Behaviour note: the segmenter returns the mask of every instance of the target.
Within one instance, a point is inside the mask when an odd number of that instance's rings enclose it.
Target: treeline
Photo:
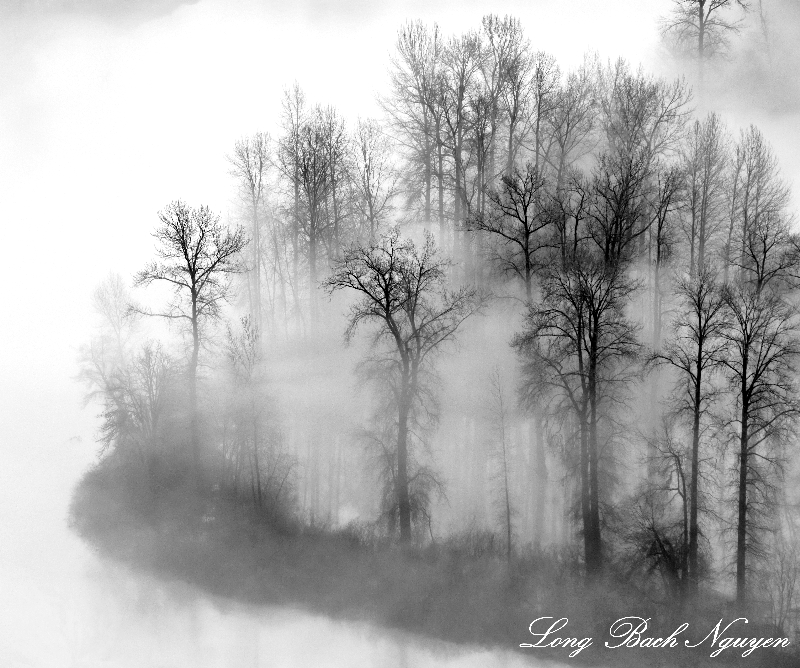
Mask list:
[[[404,541],[434,539],[432,512],[447,477],[450,496],[497,510],[483,525],[503,527],[497,542],[511,561],[524,544],[581,547],[576,561],[591,577],[613,569],[649,583],[657,573],[664,597],[684,600],[704,584],[734,583],[738,604],[764,605],[763,615],[783,635],[797,625],[796,500],[787,481],[796,473],[798,310],[800,238],[793,232],[789,190],[767,139],[753,125],[735,134],[716,113],[694,117],[687,83],[656,78],[621,61],[606,63],[589,56],[577,70],[563,73],[550,55],[533,50],[517,19],[486,16],[478,29],[452,37],[416,21],[399,30],[381,119],[347,123],[334,108],[310,105],[297,85],[284,93],[278,137],[258,133],[236,142],[229,162],[239,190],[242,228],[225,228],[210,211],[175,202],[162,211],[156,235],[158,260],[137,275],[136,284],[165,283],[174,298],[161,312],[135,306],[118,279],[106,283],[96,298],[106,329],[85,352],[84,372],[104,404],[102,440],[117,457],[138,461],[158,479],[190,473],[204,486],[254,505],[270,515],[319,521],[321,496],[327,491],[327,520],[336,525],[344,505],[377,509],[379,530]],[[302,414],[288,419],[266,386],[281,357],[318,363],[321,341],[330,355],[342,331],[365,347],[361,378],[372,390],[344,427],[318,408],[349,388],[310,390]],[[184,344],[133,343],[132,330],[147,315],[183,323]],[[477,357],[451,348],[462,378],[442,406],[439,352],[463,330]],[[497,369],[489,381],[477,372],[481,359],[512,341],[518,372],[512,381]],[[447,416],[466,387],[474,390],[486,407]],[[363,506],[363,447],[379,501]],[[337,320],[343,301],[323,299],[326,292],[352,298],[347,323]],[[499,334],[478,314],[502,311]],[[558,512],[567,524],[560,537],[546,517]],[[229,310],[232,284],[244,297]]]

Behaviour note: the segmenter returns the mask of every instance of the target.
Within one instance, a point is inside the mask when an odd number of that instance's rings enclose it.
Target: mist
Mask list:
[[[438,666],[545,665],[567,653],[520,654],[518,644],[531,640],[527,626],[536,616],[555,615],[560,595],[543,583],[583,571],[584,557],[576,503],[578,482],[566,456],[568,436],[553,425],[548,448],[530,395],[525,399],[526,372],[512,341],[526,327],[524,290],[476,250],[473,259],[483,301],[435,355],[429,382],[431,419],[420,420],[418,463],[433,474],[424,517],[413,530],[421,566],[408,566],[387,518],[380,458],[368,440],[380,431],[381,391],[365,362],[376,351],[368,324],[344,341],[355,294],[320,288],[318,323],[281,315],[278,292],[271,293],[272,325],[264,327],[264,393],[271,452],[287,465],[286,520],[290,548],[275,547],[274,562],[289,561],[297,544],[326,560],[325,536],[365,550],[351,554],[336,541],[329,554],[342,585],[298,587],[298,595],[243,591],[260,570],[215,579],[214,549],[203,553],[205,575],[159,552],[158,522],[179,524],[168,512],[140,529],[141,555],[130,546],[137,541],[88,529],[69,507],[96,509],[92,495],[75,496],[87,471],[100,471],[116,444],[101,454],[102,399],[89,398],[82,366],[86,347],[106,327],[94,297],[97,288],[118,275],[135,304],[156,311],[169,301],[169,291],[133,285],[133,277],[153,259],[158,215],[173,200],[211,207],[226,228],[251,224],[229,161],[237,141],[263,131],[276,140],[282,135],[281,99],[296,81],[310,106],[335,107],[351,133],[357,118],[386,118],[380,100],[392,96],[389,73],[399,29],[409,20],[439,26],[444,37],[480,29],[483,15],[516,16],[533,48],[552,54],[563,72],[576,71],[592,52],[605,64],[620,58],[668,81],[683,75],[694,90],[692,120],[718,111],[735,141],[752,122],[764,133],[792,190],[787,218],[797,210],[800,169],[800,91],[797,79],[800,12],[790,0],[756,2],[725,57],[709,63],[701,87],[693,60],[675,54],[658,33],[658,18],[668,11],[667,2],[485,2],[305,3],[154,0],[138,3],[42,1],[4,4],[0,11],[0,212],[7,225],[1,277],[7,287],[0,400],[0,493],[2,589],[6,596],[0,654],[3,665],[222,666]],[[232,395],[225,345],[251,309],[249,273],[235,274],[222,319],[209,327],[200,366],[209,423],[223,413]],[[431,629],[414,622],[417,608],[406,609],[402,581],[372,617],[368,594],[347,609],[347,594],[365,573],[414,573],[417,567],[441,598],[467,611]],[[166,354],[182,365],[191,346],[185,329],[144,316],[131,326],[130,355],[151,339],[162,342]],[[726,539],[715,525],[709,540],[711,610],[727,613],[732,591]],[[670,391],[667,373],[651,388],[643,374],[630,380],[625,401],[639,430],[657,426],[652,407]],[[647,467],[632,455],[647,438],[632,429],[623,442],[614,500],[621,508]],[[396,195],[390,222],[422,248],[427,227],[442,246],[441,227],[421,224],[420,211]],[[272,536],[264,518],[232,515],[221,505],[214,521],[243,522],[243,535]],[[482,638],[470,613],[481,608],[480,595],[496,604],[495,626]],[[269,179],[269,221],[285,219],[278,169]],[[644,291],[625,310],[630,318],[647,318]],[[529,614],[526,623],[498,609],[511,599]],[[138,509],[109,516],[121,526],[139,521]],[[505,547],[528,569],[514,581]],[[597,589],[589,609],[598,610],[612,595]],[[796,480],[797,458],[786,460],[785,481]],[[584,593],[575,589],[564,609],[579,607]],[[248,569],[251,556],[244,539],[237,554]],[[139,504],[138,478],[130,476],[130,498]],[[600,635],[606,620],[574,633]],[[506,521],[513,525],[513,548],[505,544]],[[519,593],[493,599],[495,586]],[[487,580],[462,591],[453,582]],[[244,492],[233,506],[247,508],[252,500]],[[629,599],[659,613],[652,600],[633,598]],[[590,165],[591,151],[575,165]],[[646,324],[637,337],[653,337]],[[349,559],[361,569],[337,565]]]

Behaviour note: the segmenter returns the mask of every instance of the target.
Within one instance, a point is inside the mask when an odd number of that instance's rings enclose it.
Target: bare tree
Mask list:
[[[300,247],[300,239],[302,219],[301,200],[301,158],[302,128],[307,124],[306,96],[296,82],[293,87],[284,91],[281,121],[282,134],[278,142],[277,152],[278,166],[283,177],[290,186],[290,208],[291,271],[288,277],[291,281],[294,306],[297,317],[301,318],[299,262],[301,254]]]
[[[481,45],[480,66],[481,74],[479,88],[485,112],[485,140],[478,143],[485,146],[485,159],[479,170],[479,197],[482,197],[485,187],[493,185],[497,172],[496,166],[497,158],[497,139],[500,131],[502,95],[507,85],[507,75],[509,64],[518,48],[517,41],[522,37],[519,21],[509,17],[502,19],[495,15],[485,15],[481,22]],[[479,206],[483,205],[482,199]]]
[[[375,244],[351,247],[334,265],[332,275],[324,282],[330,292],[345,289],[356,291],[360,299],[352,305],[346,339],[351,339],[361,324],[375,324],[374,345],[386,343],[388,367],[395,379],[397,410],[397,462],[396,493],[401,541],[408,542],[411,537],[411,514],[408,467],[409,447],[409,418],[420,395],[420,375],[432,362],[432,358],[444,343],[452,339],[463,321],[480,307],[482,301],[474,289],[465,287],[453,293],[445,288],[445,271],[448,263],[440,258],[432,236],[426,231],[424,244],[418,249],[410,239],[402,239],[397,228],[393,228]]]
[[[390,71],[391,95],[380,100],[381,105],[389,117],[394,139],[404,155],[406,164],[402,176],[407,202],[421,207],[424,223],[429,224],[432,217],[432,196],[434,175],[438,178],[440,228],[444,227],[444,185],[441,64],[444,47],[438,26],[427,27],[420,21],[406,23],[399,32],[396,44],[396,55],[392,56]]]
[[[548,152],[551,166],[555,173],[555,188],[559,192],[564,183],[571,166],[591,149],[592,139],[597,121],[597,107],[595,100],[597,86],[595,74],[598,65],[588,56],[577,71],[569,73],[566,80],[559,89],[552,113],[552,137],[553,149]]]
[[[650,233],[650,262],[652,269],[653,303],[652,328],[652,341],[654,349],[658,350],[661,343],[665,290],[663,276],[664,271],[668,267],[677,244],[675,213],[682,188],[683,174],[677,166],[673,165],[662,170],[658,170],[654,177],[650,195],[647,199],[645,208],[646,224]]]
[[[494,429],[492,455],[497,464],[496,476],[500,483],[500,493],[498,499],[506,535],[506,553],[507,561],[511,561],[513,550],[512,536],[513,532],[512,518],[513,514],[510,485],[511,475],[512,444],[510,438],[510,407],[499,368],[495,368],[490,378],[491,389],[490,418]]]
[[[259,341],[260,335],[258,327],[246,316],[242,319],[240,328],[236,332],[228,326],[227,335],[227,350],[230,368],[244,417],[241,421],[242,440],[251,444],[250,454],[251,486],[254,505],[259,508],[263,507],[262,465],[260,458],[263,437],[264,385],[263,358]]]
[[[357,203],[362,219],[366,224],[368,240],[373,243],[392,211],[392,201],[398,191],[398,174],[392,162],[391,145],[389,138],[383,133],[377,121],[368,119],[358,121],[356,128],[356,139],[354,148],[356,177],[354,181],[358,194]]]
[[[734,215],[732,219],[730,262],[738,271],[740,281],[755,281],[757,291],[766,283],[776,278],[785,278],[790,265],[797,258],[789,251],[789,217],[785,214],[790,198],[790,189],[781,177],[777,159],[763,134],[753,125],[743,132],[737,147],[737,154],[741,161],[737,177]],[[733,252],[733,245],[738,246],[737,253]]]
[[[261,289],[262,285],[261,268],[261,261],[263,250],[260,225],[262,220],[267,173],[271,162],[270,153],[270,136],[265,133],[256,133],[253,135],[239,140],[235,143],[233,154],[228,157],[231,168],[231,173],[237,180],[242,194],[250,209],[251,227],[251,265],[252,279],[249,292],[250,310],[257,327],[263,327]]]
[[[601,489],[607,468],[603,472],[602,425],[611,418],[612,405],[620,402],[613,389],[631,380],[626,372],[626,361],[637,355],[636,326],[625,317],[624,309],[635,288],[622,264],[607,263],[596,251],[587,250],[584,245],[562,265],[551,264],[543,277],[541,300],[530,304],[523,331],[515,337],[514,344],[523,359],[525,379],[523,391],[529,405],[534,406],[553,399],[574,417],[578,434],[578,477],[580,485],[580,503],[586,570],[592,576],[603,569],[601,503],[607,496],[608,489]]]
[[[116,352],[120,359],[124,357],[125,351],[134,333],[136,322],[130,311],[131,298],[127,287],[120,274],[111,273],[97,288],[93,294],[92,299],[93,308],[101,318],[101,336],[109,339],[116,347]]]
[[[108,443],[112,437],[120,437],[119,426],[124,425],[126,435],[141,461],[152,472],[160,446],[162,446],[164,424],[169,417],[168,413],[175,384],[176,368],[174,361],[163,349],[159,342],[148,341],[142,347],[140,352],[116,376],[119,399],[118,407],[125,411],[125,416],[117,416],[112,420],[105,423],[106,430],[104,436]]]
[[[606,262],[625,261],[644,254],[647,230],[659,217],[650,215],[649,202],[662,199],[663,189],[653,193],[658,171],[670,171],[660,166],[662,161],[674,153],[682,137],[688,114],[689,91],[684,81],[680,79],[670,82],[647,76],[641,71],[633,72],[625,61],[621,60],[598,70],[598,96],[603,144],[592,173],[588,213],[588,232],[602,252]]]
[[[726,240],[722,251],[723,273],[723,283],[728,285],[732,258],[735,251],[736,236],[739,232],[738,223],[738,216],[740,207],[741,191],[740,184],[744,162],[745,154],[741,142],[735,146],[732,156],[727,165],[725,177],[726,184],[725,193],[725,198],[727,229]]]
[[[684,501],[690,511],[686,526],[687,538],[688,575],[694,590],[698,585],[698,542],[700,534],[699,512],[701,493],[701,478],[703,422],[717,393],[713,380],[714,373],[719,371],[723,357],[725,317],[723,293],[712,272],[705,267],[695,276],[678,281],[677,292],[680,299],[679,314],[674,324],[674,332],[657,359],[670,365],[678,371],[675,393],[679,411],[688,416],[691,423],[691,444],[689,456],[689,476],[688,493]]]
[[[219,317],[222,304],[229,299],[230,291],[230,276],[243,270],[240,255],[248,243],[247,236],[241,227],[230,230],[222,226],[218,217],[207,207],[192,208],[180,201],[175,201],[158,214],[160,222],[153,234],[157,242],[156,251],[158,258],[135,275],[135,286],[147,286],[153,283],[164,283],[173,291],[172,299],[164,310],[156,311],[136,307],[137,311],[145,315],[161,317],[186,323],[190,329],[192,343],[188,371],[189,394],[191,417],[191,441],[196,474],[200,474],[199,418],[197,396],[197,376],[199,353],[207,322]]]
[[[528,163],[524,172],[516,170],[512,176],[502,176],[499,190],[492,189],[487,192],[489,206],[486,214],[473,216],[466,222],[469,229],[487,234],[496,250],[492,252],[491,258],[501,271],[514,275],[520,279],[524,285],[526,301],[531,302],[535,272],[544,260],[541,252],[553,244],[547,233],[551,225],[551,218],[544,204],[544,182],[532,163]]]
[[[525,38],[520,22],[512,17],[506,17],[500,21],[495,16],[494,29],[501,36],[504,45],[503,58],[499,62],[503,84],[500,91],[501,97],[501,110],[504,112],[508,136],[507,140],[505,174],[512,177],[518,154],[528,132],[531,113],[531,102],[530,91],[532,76],[533,59],[529,41]]]
[[[639,149],[631,156],[618,153],[605,153],[600,155],[592,177],[589,193],[589,206],[586,219],[587,223],[586,231],[601,252],[606,263],[613,264],[630,261],[635,255],[653,219],[648,215],[647,204],[651,177],[647,156],[643,149]]]
[[[696,120],[690,130],[684,153],[684,161],[686,176],[686,208],[688,216],[686,235],[689,241],[689,268],[692,276],[705,266],[712,245],[719,232],[726,213],[727,170],[729,162],[730,141],[720,116],[710,112],[703,122]]]
[[[347,236],[350,231],[348,227],[352,212],[351,193],[351,160],[352,156],[351,143],[344,120],[334,107],[330,106],[317,110],[315,125],[319,131],[326,158],[325,162],[328,170],[327,198],[324,204],[325,222],[323,240],[327,247],[328,256],[332,258],[337,257],[344,245],[348,243]]]
[[[648,444],[647,464],[651,474],[634,496],[632,516],[626,517],[623,525],[628,527],[627,540],[650,564],[649,571],[658,570],[661,574],[665,590],[670,597],[678,598],[683,602],[687,592],[688,572],[687,545],[689,541],[689,449],[678,431],[676,416],[672,413],[662,416],[660,425],[647,440]]]
[[[673,38],[679,46],[685,46],[692,50],[700,61],[719,52],[727,43],[728,37],[739,32],[742,21],[730,18],[732,10],[737,7],[744,11],[749,9],[750,4],[749,0],[673,0],[673,6],[671,15],[662,19],[661,26],[662,34]]]
[[[298,151],[298,176],[300,188],[300,209],[299,228],[307,260],[308,268],[310,308],[312,327],[318,316],[317,298],[318,280],[321,259],[324,255],[326,237],[329,233],[327,226],[329,222],[326,212],[331,187],[328,145],[323,119],[318,108],[313,120],[301,127]]]
[[[734,468],[736,476],[735,550],[737,603],[744,604],[748,596],[748,573],[752,568],[752,560],[763,556],[762,534],[766,528],[764,522],[774,488],[774,476],[780,465],[780,447],[800,413],[796,389],[797,361],[800,349],[796,311],[785,301],[780,292],[765,286],[759,291],[754,284],[746,283],[726,287],[726,317],[730,324],[722,333],[727,353],[722,360],[735,401],[736,414],[729,422],[735,431],[736,455]]]
[[[175,363],[158,342],[146,341],[137,352],[126,348],[124,356],[117,349],[107,349],[108,339],[101,335],[81,350],[81,379],[88,385],[87,401],[97,400],[101,403],[99,440],[102,453],[113,454],[125,462],[134,464],[153,474],[157,458],[164,443],[164,435],[168,420],[175,421],[175,415],[169,412],[177,380]]]
[[[455,255],[463,260],[467,259],[466,240],[463,234],[463,224],[469,212],[468,192],[466,182],[468,153],[466,144],[471,121],[470,106],[470,92],[476,84],[476,79],[480,69],[481,42],[479,35],[473,32],[469,32],[457,37],[451,38],[446,46],[443,57],[443,84],[444,95],[443,114],[446,143],[453,165],[454,172],[453,229],[456,241],[461,238],[461,245],[454,243]]]
[[[136,356],[132,347],[135,340],[136,314],[131,313],[131,296],[120,274],[110,273],[96,289],[92,297],[93,307],[100,319],[97,334],[87,345],[82,346],[79,352],[79,378],[87,387],[86,404],[95,401],[100,402],[102,423],[99,440],[102,445],[102,452],[117,450],[120,454],[128,455],[136,448],[130,445],[129,414],[122,380]]]
[[[550,131],[553,120],[553,115],[558,105],[561,73],[557,63],[552,55],[539,51],[534,54],[531,74],[532,78],[530,90],[533,106],[533,113],[531,121],[533,140],[534,165],[537,172],[541,172],[550,156],[544,150],[550,146],[545,140],[545,134]]]
[[[691,100],[691,91],[684,79],[679,78],[670,82],[644,73],[642,69],[633,72],[628,63],[621,59],[598,70],[597,97],[601,113],[599,119],[605,142],[604,152],[615,156],[615,160],[641,160],[649,171],[656,159],[675,151],[683,137],[690,110],[688,105]]]

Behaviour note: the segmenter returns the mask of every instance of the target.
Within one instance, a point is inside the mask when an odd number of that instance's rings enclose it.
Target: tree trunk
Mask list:
[[[317,317],[318,317],[317,308],[317,240],[315,232],[315,227],[312,227],[309,236],[309,244],[308,248],[309,258],[309,277],[310,283],[309,287],[310,311],[310,328],[313,333],[316,329]]]
[[[745,397],[745,375],[746,366],[743,366],[741,425],[739,461],[738,502],[737,540],[736,561],[736,598],[738,606],[743,606],[746,600],[746,570],[747,530],[747,497],[749,422],[749,407]]]
[[[503,461],[504,492],[505,510],[507,549],[507,561],[510,562],[512,554],[512,540],[511,507],[509,483],[509,471],[508,456],[505,429],[505,419],[502,413],[503,409],[501,404],[501,414],[500,418],[501,422],[501,438]]]
[[[656,258],[653,277],[653,347],[656,352],[660,349],[662,322],[660,280],[660,241],[657,235],[656,242]]]
[[[506,177],[512,179],[514,167],[514,135],[516,123],[516,119],[513,117],[509,117],[509,133],[507,150]]]
[[[454,242],[453,254],[457,262],[463,262],[462,266],[466,267],[466,242],[462,229],[462,195],[461,150],[460,139],[458,139],[456,145],[456,149],[454,153],[455,181],[453,222]]]
[[[705,21],[706,18],[704,9],[705,9],[706,0],[698,0],[698,57],[699,91],[701,99],[704,93],[705,55],[705,30],[706,26]]]
[[[693,412],[691,467],[691,476],[689,497],[690,509],[688,543],[688,566],[691,591],[696,592],[698,583],[698,496],[700,423],[702,392],[702,344],[700,344],[697,355],[695,388]]]
[[[396,480],[397,488],[396,492],[398,508],[400,535],[401,542],[408,543],[411,539],[411,509],[408,485],[408,423],[410,408],[410,397],[409,380],[406,375],[403,380],[398,416],[397,476]]]
[[[705,264],[705,248],[708,211],[708,175],[704,174],[703,186],[700,207],[700,215],[698,237],[697,262],[697,273],[699,274],[703,271]]]
[[[261,312],[261,292],[260,241],[260,232],[258,224],[258,217],[257,200],[253,194],[253,249],[254,271],[254,281],[255,285],[254,296],[254,302],[251,306],[254,321],[260,333],[262,327]]]
[[[583,537],[584,539],[584,558],[588,572],[590,568],[591,556],[593,552],[592,545],[590,487],[590,473],[588,437],[588,424],[584,408],[580,417],[580,432],[581,446],[580,459],[581,481],[581,502]]]
[[[300,206],[299,175],[295,171],[294,194],[294,213],[291,233],[292,253],[292,276],[294,301],[298,317],[301,317],[301,311],[299,289],[299,256]]]
[[[731,256],[737,204],[739,173],[741,162],[741,155],[738,146],[736,152],[736,162],[732,187],[731,200],[731,205],[729,215],[729,226],[727,238],[724,250],[723,273],[724,271],[723,282],[724,285],[728,285],[730,260]]]
[[[444,248],[445,240],[445,233],[446,225],[444,211],[444,172],[443,174],[444,164],[443,147],[441,141],[437,141],[437,164],[438,208],[438,217],[440,233],[440,246]]]
[[[542,545],[545,525],[548,476],[545,451],[545,441],[543,420],[540,412],[536,412],[534,428],[534,450],[532,459],[535,467],[533,479],[535,484],[533,515],[533,537],[532,544],[536,550]]]
[[[258,422],[255,405],[255,400],[252,404],[253,418],[253,457],[255,472],[256,500],[257,506],[260,510],[263,506],[262,487],[260,476],[259,446]]]
[[[424,201],[424,219],[426,227],[430,228],[431,216],[431,202],[432,180],[432,153],[430,139],[429,122],[427,119],[427,113],[425,113],[424,132],[425,138],[424,143],[425,147],[424,178],[425,182],[424,187],[425,196]]]
[[[600,527],[599,496],[599,462],[597,424],[597,405],[596,368],[596,351],[592,349],[591,353],[588,384],[589,398],[589,428],[588,451],[589,477],[590,509],[589,535],[587,559],[587,570],[589,574],[597,574],[602,568],[602,551]]]
[[[191,308],[192,338],[193,344],[189,370],[190,429],[190,433],[193,463],[195,476],[199,482],[201,471],[199,436],[199,415],[197,397],[197,374],[200,344],[198,307],[197,302],[198,297],[197,290],[193,287],[191,291],[192,310]]]

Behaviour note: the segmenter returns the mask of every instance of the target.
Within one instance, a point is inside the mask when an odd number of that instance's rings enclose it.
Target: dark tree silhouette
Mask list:
[[[512,176],[502,176],[500,188],[487,191],[488,209],[484,215],[476,215],[467,220],[468,229],[488,234],[493,242],[492,260],[501,271],[517,276],[524,284],[526,303],[531,301],[534,275],[536,270],[544,260],[541,252],[553,244],[547,233],[551,220],[544,206],[545,184],[533,164],[528,163],[524,172],[516,170]]]
[[[676,395],[680,412],[688,415],[691,421],[690,479],[685,501],[689,510],[687,533],[687,568],[692,588],[696,589],[698,577],[698,559],[700,480],[702,421],[717,393],[713,381],[713,374],[719,370],[723,354],[724,302],[722,291],[711,271],[704,267],[696,276],[679,281],[676,292],[681,301],[673,335],[657,358],[675,368],[678,372]]]
[[[147,286],[155,282],[164,283],[172,288],[173,296],[166,308],[160,312],[135,307],[141,314],[182,321],[190,327],[192,345],[188,370],[188,378],[191,419],[191,441],[196,475],[200,473],[200,453],[197,399],[197,374],[199,353],[204,334],[204,324],[209,320],[219,318],[221,306],[230,296],[230,275],[242,271],[241,253],[249,241],[241,226],[230,230],[221,225],[219,218],[206,207],[192,208],[176,200],[159,213],[160,222],[153,235],[157,241],[156,253],[158,257],[135,276],[134,285]]]
[[[267,133],[257,133],[239,140],[235,143],[233,154],[228,157],[231,168],[231,175],[237,179],[242,196],[250,210],[252,236],[251,263],[252,280],[249,292],[250,308],[256,327],[263,327],[261,289],[262,285],[261,268],[261,257],[263,250],[260,227],[262,218],[267,175],[271,163],[270,150],[271,139]]]
[[[598,253],[579,252],[563,266],[551,266],[543,278],[541,300],[530,305],[523,331],[515,337],[514,344],[524,361],[524,391],[530,404],[537,405],[553,396],[574,417],[579,438],[578,457],[581,514],[586,569],[591,576],[603,569],[601,503],[605,490],[601,490],[601,459],[602,423],[612,396],[612,385],[626,382],[623,361],[637,353],[636,325],[625,317],[624,309],[635,288],[622,265],[607,264]]]
[[[779,446],[788,436],[788,431],[800,414],[796,388],[797,364],[800,347],[796,312],[780,294],[770,289],[758,290],[752,283],[726,287],[726,317],[730,323],[723,333],[727,353],[722,361],[728,376],[735,402],[736,414],[733,420],[737,453],[735,466],[736,480],[735,545],[737,602],[743,606],[748,596],[748,573],[752,568],[749,560],[763,555],[762,536],[776,469],[780,464]]]
[[[449,263],[439,257],[432,235],[426,232],[423,245],[419,248],[409,239],[402,239],[397,228],[393,228],[375,244],[350,248],[334,265],[331,276],[323,283],[330,292],[345,289],[355,290],[361,298],[352,305],[346,339],[351,339],[361,324],[375,324],[374,341],[376,347],[386,342],[389,365],[396,376],[397,436],[396,502],[398,510],[401,542],[411,539],[411,511],[408,468],[409,446],[409,419],[419,398],[421,372],[431,364],[434,353],[446,342],[452,339],[462,322],[481,306],[482,299],[474,288],[464,287],[454,292],[447,290],[445,283],[445,272]]]
[[[673,8],[670,15],[662,20],[661,30],[664,35],[675,39],[678,45],[689,47],[700,60],[716,53],[725,46],[730,35],[740,32],[740,21],[730,18],[732,9],[737,6],[744,11],[748,11],[750,3],[746,0],[673,0]]]
[[[355,178],[354,183],[357,194],[356,203],[361,218],[362,236],[373,243],[392,211],[392,201],[398,190],[398,173],[392,164],[392,145],[388,137],[383,132],[378,122],[371,119],[359,120],[357,124],[353,149]]]

